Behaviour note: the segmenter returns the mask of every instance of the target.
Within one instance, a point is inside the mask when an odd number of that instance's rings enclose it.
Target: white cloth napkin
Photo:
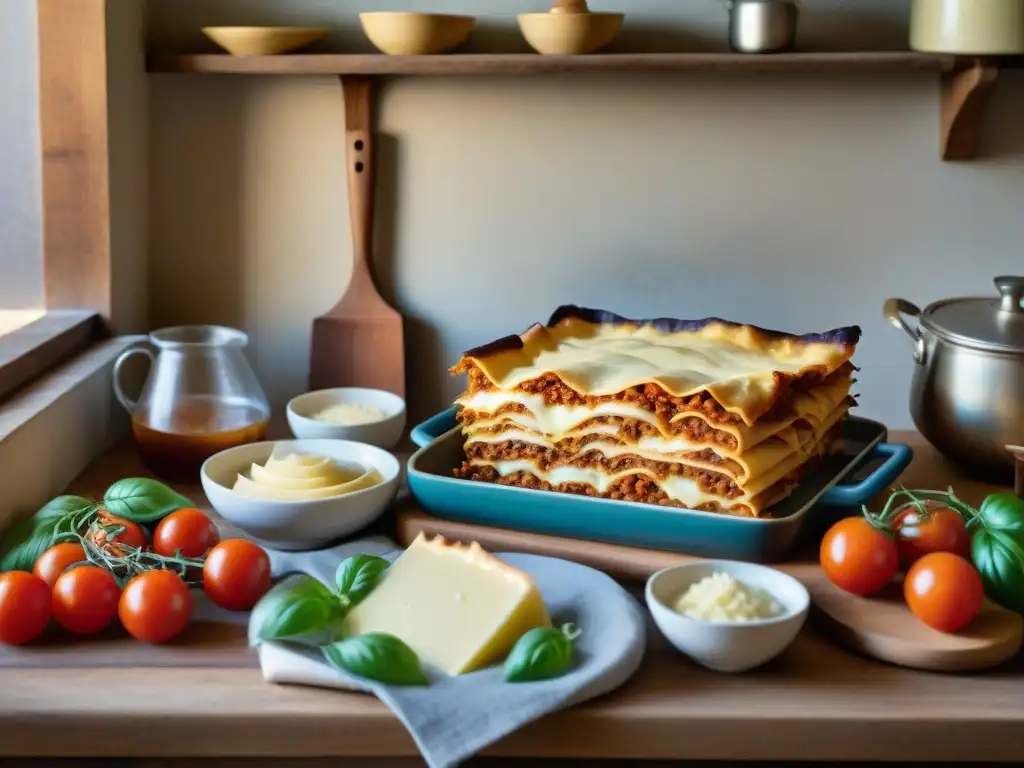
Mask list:
[[[526,683],[505,683],[501,666],[451,678],[429,669],[430,687],[391,686],[356,679],[330,666],[317,650],[273,642],[262,643],[258,652],[264,678],[271,682],[372,692],[393,711],[409,731],[430,768],[445,768],[455,765],[526,724],[556,710],[599,696],[622,685],[637,669],[645,651],[645,617],[636,599],[603,573],[584,566],[556,559],[522,554],[502,554],[500,558],[530,574],[538,584],[556,625],[572,621],[583,630],[576,642],[576,664],[570,672],[554,680]],[[383,554],[384,541],[373,539],[345,544],[330,550],[310,553],[271,553],[275,573],[301,571],[333,585],[335,567],[346,557],[360,553]]]

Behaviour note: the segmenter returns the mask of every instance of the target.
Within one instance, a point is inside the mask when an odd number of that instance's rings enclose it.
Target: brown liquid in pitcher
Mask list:
[[[161,430],[141,422],[147,417],[136,415],[132,420],[132,432],[136,448],[141,458],[156,475],[169,480],[195,484],[200,482],[200,468],[205,460],[222,450],[263,440],[266,434],[267,416],[263,410],[249,403],[229,402],[207,396],[184,398],[177,403],[168,423]]]

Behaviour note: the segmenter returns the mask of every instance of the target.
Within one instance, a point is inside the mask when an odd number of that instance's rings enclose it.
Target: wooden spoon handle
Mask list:
[[[351,225],[353,240],[353,280],[363,275],[370,277],[369,261],[372,250],[372,235],[374,211],[374,174],[371,111],[371,89],[369,79],[357,77],[342,77],[344,97],[347,176]]]
[[[588,13],[588,8],[586,0],[557,0],[550,11],[553,13]]]

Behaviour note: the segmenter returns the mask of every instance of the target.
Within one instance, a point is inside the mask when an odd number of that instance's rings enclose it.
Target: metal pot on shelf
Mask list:
[[[742,53],[776,53],[790,51],[794,49],[799,11],[799,0],[723,0],[730,14],[729,25],[729,42],[732,50]]]
[[[994,279],[999,296],[954,298],[934,302],[922,310],[904,299],[892,298],[885,302],[883,313],[890,323],[907,333],[913,343],[914,374],[910,397],[911,414],[918,431],[943,454],[972,471],[978,476],[1007,482],[1013,478],[1014,458],[1007,446],[1024,444],[1024,276],[1002,276]],[[907,323],[906,316],[919,318],[915,327]]]

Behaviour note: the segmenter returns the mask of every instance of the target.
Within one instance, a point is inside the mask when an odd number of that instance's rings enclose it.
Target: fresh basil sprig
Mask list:
[[[16,570],[31,571],[37,559],[51,546],[66,536],[72,535],[78,517],[95,509],[95,505],[89,500],[79,496],[65,495],[53,499],[32,516],[14,525],[0,541],[0,572]]]
[[[107,489],[103,499],[103,505],[110,514],[135,523],[147,524],[157,522],[176,510],[195,506],[192,502],[158,481],[148,478],[128,478],[116,482]]]
[[[389,564],[386,559],[371,555],[361,554],[348,558],[342,562],[336,572],[336,591],[310,576],[300,576],[277,585],[261,599],[254,608],[250,618],[248,635],[250,645],[255,645],[264,640],[286,640],[307,645],[321,646],[336,640],[342,626],[342,620],[348,611],[364,599],[380,581]]]
[[[406,686],[417,686],[428,685],[429,681],[415,652],[395,636],[384,633],[370,633],[351,637],[325,646],[321,649],[325,658],[334,666],[351,674],[391,685]]]
[[[309,576],[297,576],[274,587],[255,606],[250,617],[248,633],[249,645],[256,645],[262,640],[288,640],[316,646],[331,642],[333,633],[346,613],[336,595],[319,581]]]
[[[574,624],[566,623],[559,629],[551,627],[536,628],[527,632],[519,639],[506,659],[504,669],[506,682],[530,682],[555,678],[564,674],[572,665],[574,648],[573,643],[582,633]]]
[[[336,585],[338,594],[349,607],[356,605],[368,596],[380,580],[389,563],[386,559],[373,555],[361,554],[346,559],[339,567],[336,573]]]

